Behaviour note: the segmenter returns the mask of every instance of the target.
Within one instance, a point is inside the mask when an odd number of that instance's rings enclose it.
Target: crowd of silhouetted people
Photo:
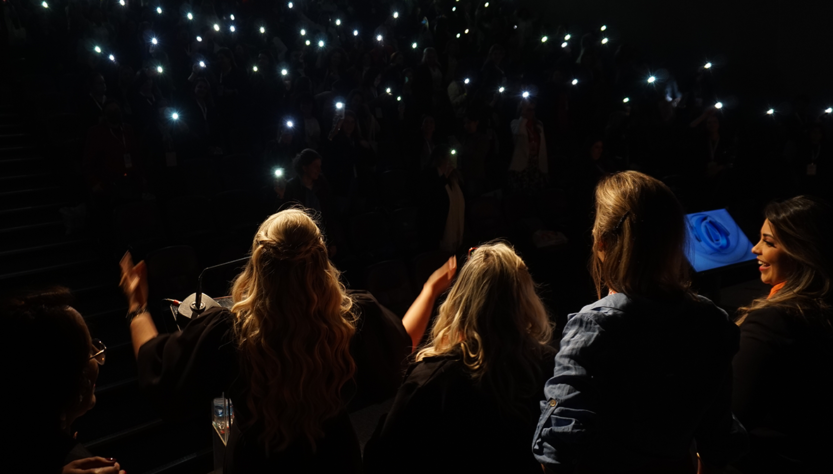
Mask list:
[[[146,264],[122,260],[122,280],[141,388],[167,419],[198,413],[223,392],[234,403],[235,416],[225,453],[225,472],[542,472],[612,473],[831,472],[829,423],[833,423],[833,256],[825,239],[833,230],[828,112],[817,111],[811,99],[799,95],[786,109],[744,123],[731,102],[721,103],[720,71],[700,65],[690,76],[656,72],[634,44],[607,36],[607,24],[588,31],[548,23],[534,11],[504,0],[242,2],[8,1],[3,6],[9,44],[32,48],[62,91],[44,100],[61,100],[84,136],[64,150],[80,172],[89,231],[111,227],[126,203],[170,203],[181,197],[241,189],[257,197],[241,210],[261,222],[254,236],[245,234],[250,259],[232,285],[232,308],[211,308],[176,333],[160,332],[149,312]],[[92,337],[64,287],[12,295],[2,306],[13,342],[4,346],[16,384],[27,388],[26,400],[15,399],[9,426],[21,426],[16,447],[36,438],[44,455],[20,460],[45,471],[120,473],[117,461],[94,456],[72,438],[71,424],[95,404],[94,384],[107,347]],[[577,237],[592,226],[591,273],[600,300],[569,316],[566,326],[556,328],[525,262],[508,241],[479,242],[466,253],[470,204],[484,197],[530,203],[527,235],[559,230]],[[686,253],[684,210],[714,208],[795,195],[769,204],[755,247],[762,279],[773,291],[730,315],[692,290]],[[429,277],[408,310],[397,315],[368,292],[346,288],[341,271],[364,257],[350,236],[351,218],[364,211],[416,208],[414,250],[441,250],[452,256]],[[394,402],[363,451],[347,414],[393,398]],[[559,219],[545,219],[547,197],[555,191],[567,203]]]

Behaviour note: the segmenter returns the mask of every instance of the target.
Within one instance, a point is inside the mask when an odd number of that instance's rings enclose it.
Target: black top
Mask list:
[[[499,405],[491,393],[472,380],[466,367],[458,357],[429,357],[411,366],[405,381],[400,388],[390,412],[383,418],[365,449],[365,471],[369,473],[396,472],[484,472],[541,473],[541,467],[532,455],[531,443],[540,412],[539,406],[540,390],[533,390],[520,401],[526,412],[526,416],[511,415]],[[541,361],[541,378],[535,386],[542,387],[547,377],[552,373],[554,362],[553,354],[546,354]]]
[[[788,473],[833,472],[833,458],[829,455],[833,437],[830,427],[833,423],[833,333],[811,315],[806,319],[788,314],[776,308],[765,308],[750,313],[740,327],[741,333],[740,349],[734,360],[733,411],[750,433],[751,452],[737,465],[745,472],[766,473]]]
[[[140,347],[138,361],[139,383],[166,418],[177,418],[209,412],[212,400],[224,393],[234,403],[235,425],[231,431],[224,465],[226,473],[257,472],[275,472],[287,469],[291,472],[359,472],[361,467],[360,447],[346,411],[393,397],[404,370],[404,363],[411,349],[410,340],[399,318],[383,307],[367,292],[352,292],[358,311],[357,331],[351,342],[351,351],[357,366],[354,387],[347,388],[345,392],[355,388],[356,394],[341,413],[324,424],[325,433],[314,454],[306,441],[297,441],[284,451],[266,456],[257,439],[260,429],[258,425],[246,426],[250,417],[246,403],[248,388],[243,370],[240,366],[233,331],[233,314],[222,308],[212,308],[191,322],[179,333],[160,335]]]

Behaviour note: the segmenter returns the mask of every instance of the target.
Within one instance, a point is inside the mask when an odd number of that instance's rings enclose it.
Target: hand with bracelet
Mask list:
[[[151,316],[147,309],[148,295],[147,270],[144,260],[134,266],[131,253],[127,251],[120,261],[121,273],[120,285],[128,300],[128,311],[127,318],[130,325],[131,337],[134,349],[134,355],[138,358],[139,350],[143,344],[157,336],[158,332]]]

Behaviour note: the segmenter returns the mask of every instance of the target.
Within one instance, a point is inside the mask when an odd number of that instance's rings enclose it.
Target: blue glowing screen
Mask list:
[[[688,241],[686,255],[696,272],[700,272],[756,259],[755,255],[751,253],[752,244],[725,209],[720,209],[689,214],[686,217]]]

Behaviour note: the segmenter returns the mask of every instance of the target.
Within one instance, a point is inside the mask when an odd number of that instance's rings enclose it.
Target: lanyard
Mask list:
[[[710,138],[709,143],[709,148],[711,161],[714,161],[715,153],[719,145],[720,138],[716,139],[718,140],[712,141]]]
[[[125,135],[124,131],[120,126],[119,128],[121,132],[121,136],[125,152],[127,152],[127,149]],[[113,128],[108,126],[108,129],[111,135],[115,138],[117,138],[115,133],[113,132]]]
[[[204,120],[207,120],[207,106],[203,106],[198,100],[196,102],[198,106],[201,110]]]
[[[103,111],[103,107],[102,106],[95,98],[91,93],[90,96],[95,104],[99,109],[99,110]],[[106,95],[105,97],[105,102],[106,100]]]

